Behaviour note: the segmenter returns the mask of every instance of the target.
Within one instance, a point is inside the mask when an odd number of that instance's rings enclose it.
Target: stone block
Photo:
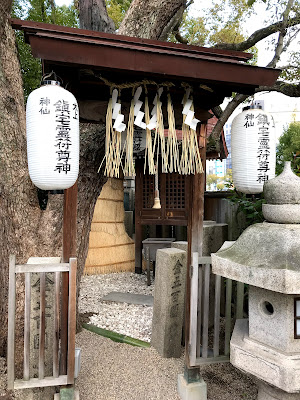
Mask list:
[[[232,336],[230,344],[230,361],[235,367],[252,376],[288,393],[300,393],[300,354],[290,354],[277,350],[273,347],[262,344],[255,340],[249,338],[249,333],[248,320],[237,320]]]
[[[171,242],[171,247],[174,248],[175,248],[185,251],[187,254],[188,248],[188,242],[186,241],[176,241],[172,243]]]
[[[300,224],[278,224],[265,222],[253,225],[247,228],[234,244],[230,247],[224,250],[220,250],[216,254],[212,254],[212,263],[213,273],[254,286],[278,292],[289,294],[300,294],[300,283],[299,276],[300,266],[299,262],[300,256]]]
[[[288,393],[286,392],[266,384],[260,381],[257,382],[258,390],[258,395],[257,400],[300,400],[300,394],[298,393]]]
[[[185,379],[183,374],[179,374],[178,377],[178,386],[177,384],[178,392],[179,396],[181,400],[207,400],[207,386],[203,379],[201,378],[198,382],[188,383]]]
[[[151,344],[158,352],[163,357],[181,357],[181,342],[183,321],[184,309],[185,281],[186,281],[186,252],[175,248],[157,249],[156,262],[156,280],[155,284]]]
[[[277,349],[283,352],[290,353],[300,353],[300,340],[294,338],[294,297],[287,295],[259,288],[250,286],[249,291],[249,338]]]
[[[213,253],[218,251],[226,240],[228,239],[228,225],[221,223],[216,223],[213,221],[204,221],[203,226],[203,239],[202,256],[209,256]]]

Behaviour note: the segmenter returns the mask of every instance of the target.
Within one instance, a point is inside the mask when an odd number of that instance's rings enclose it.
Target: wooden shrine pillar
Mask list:
[[[69,262],[69,257],[77,257],[76,251],[77,247],[77,205],[78,185],[77,181],[72,187],[64,191],[63,225],[63,249],[62,262]],[[69,285],[69,277],[68,273],[62,273],[62,277],[61,290],[62,294],[61,309],[61,330],[60,334],[61,340],[61,348],[60,371],[61,374],[67,374],[68,336],[68,301],[69,293],[68,289]]]
[[[189,382],[197,381],[200,377],[199,367],[191,367],[189,357],[190,348],[189,350],[190,335],[193,334],[190,330],[190,314],[191,300],[190,296],[191,292],[191,283],[190,268],[192,260],[192,252],[198,252],[199,256],[202,256],[203,232],[204,206],[205,179],[206,149],[206,123],[202,123],[197,131],[201,158],[203,166],[204,172],[200,174],[190,175],[188,178],[190,182],[189,212],[188,227],[187,231],[188,237],[187,271],[186,288],[186,302],[185,325],[185,377],[188,383]]]
[[[136,173],[140,175],[135,177],[135,183],[135,273],[142,274],[142,243],[143,237],[142,233],[143,231],[142,229],[141,212],[143,204],[142,193],[139,188],[142,178],[142,171],[140,170]]]

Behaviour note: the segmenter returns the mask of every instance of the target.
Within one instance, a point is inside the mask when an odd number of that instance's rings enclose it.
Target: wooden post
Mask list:
[[[142,236],[143,238],[142,232],[141,217],[140,213],[142,209],[142,174],[141,167],[136,175],[135,182],[135,272],[141,275],[142,271]]]
[[[72,187],[64,191],[63,229],[63,251],[62,262],[69,262],[70,257],[76,257],[77,239],[77,202],[78,186],[76,182]],[[69,273],[62,273],[61,294],[62,292],[61,301],[61,349],[60,372],[63,376],[67,373],[68,345],[68,313],[69,291]]]
[[[190,331],[190,313],[191,301],[190,303],[191,285],[190,268],[192,261],[192,252],[198,252],[200,258],[202,255],[203,231],[204,203],[205,181],[206,147],[206,123],[201,125],[198,131],[200,153],[204,171],[205,173],[188,176],[190,188],[189,207],[188,232],[187,279],[186,280],[186,302],[185,325],[185,353],[186,357],[185,364],[185,377],[188,383],[198,380],[200,377],[199,367],[191,367],[190,363],[189,354],[190,351],[189,346],[191,332]]]

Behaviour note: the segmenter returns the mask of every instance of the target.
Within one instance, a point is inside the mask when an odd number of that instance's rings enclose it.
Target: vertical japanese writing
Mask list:
[[[39,104],[41,107],[39,111],[41,115],[46,114],[50,114],[50,108],[48,107],[50,104],[50,99],[47,97],[43,98],[40,98],[40,100]]]
[[[55,112],[56,132],[57,130],[56,138],[56,142],[55,146],[57,147],[56,155],[57,153],[57,162],[56,166],[55,171],[62,172],[66,174],[71,171],[70,156],[71,152],[69,147],[72,145],[70,135],[71,128],[70,125],[70,105],[68,101],[63,100],[59,100],[54,104],[55,108]]]
[[[79,116],[79,112],[78,105],[75,103],[73,103],[73,119],[74,119],[78,120]]]
[[[253,113],[249,113],[245,115],[245,122],[244,126],[247,128],[249,127],[253,127],[254,125],[255,118],[254,120],[254,115]]]
[[[267,115],[263,113],[256,116],[258,129],[258,144],[257,157],[258,161],[257,176],[257,181],[260,183],[264,183],[269,179],[270,163],[270,132],[269,130],[270,126],[270,122]]]
[[[36,274],[32,274],[31,291],[32,291],[31,302],[31,336],[32,334],[31,343],[31,369],[33,377],[38,378],[38,355],[40,336],[40,300],[40,278]],[[52,347],[50,341],[51,341],[52,323],[52,315],[53,303],[52,298],[49,299],[49,293],[51,298],[53,289],[54,281],[46,273],[45,286],[45,350],[49,350],[52,355]]]
[[[174,275],[174,279],[172,287],[171,298],[171,302],[170,317],[175,319],[178,315],[179,307],[179,297],[182,290],[181,285],[182,287],[181,278],[181,271],[182,265],[180,261],[178,260],[175,265],[173,269]]]

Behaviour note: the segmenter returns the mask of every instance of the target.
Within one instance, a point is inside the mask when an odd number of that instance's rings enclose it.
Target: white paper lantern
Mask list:
[[[59,82],[53,81],[45,81],[43,86],[35,90],[29,95],[27,103],[26,112],[27,150],[29,173],[32,182],[39,188],[45,190],[55,190],[66,189],[74,185],[78,177],[79,165],[79,111],[77,102],[73,94],[59,86]]]
[[[276,147],[275,126],[273,117],[268,113],[260,109],[247,109],[235,117],[232,123],[231,132],[232,177],[235,188],[242,193],[251,194],[262,193],[264,182],[275,177],[276,153]]]

